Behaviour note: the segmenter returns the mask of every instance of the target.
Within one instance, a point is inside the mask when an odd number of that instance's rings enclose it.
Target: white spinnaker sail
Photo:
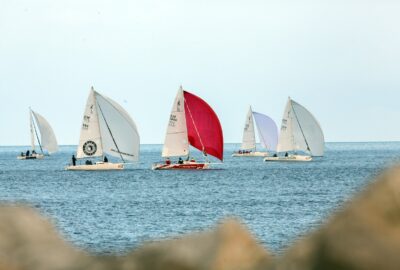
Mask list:
[[[164,145],[162,153],[162,157],[167,157],[184,156],[189,155],[189,148],[188,135],[186,123],[185,108],[184,100],[183,91],[182,87],[179,89],[172,108],[170,116],[166,134]]]
[[[30,129],[31,145],[31,150],[35,150],[35,135],[33,119],[32,114],[32,112],[31,109],[29,113],[30,117]]]
[[[103,155],[103,148],[101,138],[98,114],[96,102],[96,97],[94,89],[92,88],[88,97],[86,105],[82,123],[79,143],[77,151],[77,158],[99,157]]]
[[[278,140],[278,129],[276,123],[274,122],[272,118],[268,117],[268,116],[257,112],[253,112],[253,114],[258,131],[259,136],[260,140],[262,146],[269,151],[276,151]]]
[[[322,156],[324,149],[324,137],[319,124],[310,112],[302,106],[289,98],[285,110],[283,117],[277,150],[278,152],[299,151],[309,152],[313,156]]]
[[[39,114],[33,111],[32,112],[32,113],[35,119],[40,132],[41,140],[41,145],[43,149],[47,150],[49,154],[50,154],[54,153],[58,151],[58,146],[56,138],[54,132],[52,128],[45,118]]]
[[[256,147],[256,143],[254,125],[252,108],[250,107],[248,112],[246,116],[245,126],[244,126],[242,143],[241,148],[241,149],[246,150],[255,149]]]
[[[312,156],[324,156],[324,137],[323,132],[318,122],[314,116],[304,107],[298,103],[292,100],[292,107],[297,119],[300,124],[301,129],[307,144],[308,144],[309,150]]]
[[[97,109],[100,126],[101,138],[102,139],[103,151],[109,155],[120,158],[124,160],[135,161],[139,161],[140,137],[136,125],[126,111],[119,104],[107,97],[95,92],[97,104]]]

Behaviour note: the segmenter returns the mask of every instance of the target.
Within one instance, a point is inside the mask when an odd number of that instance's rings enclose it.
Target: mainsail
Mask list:
[[[252,108],[250,107],[248,112],[246,116],[245,126],[244,127],[242,143],[241,148],[243,150],[254,150],[256,147],[256,142],[254,126],[253,115]]]
[[[268,116],[257,112],[253,112],[253,114],[256,124],[258,131],[259,136],[262,147],[270,151],[276,151],[278,140],[278,130],[277,126],[273,120],[272,118],[268,117]]]
[[[42,148],[48,151],[49,155],[58,151],[58,146],[56,138],[54,132],[52,128],[45,118],[36,112],[32,111],[31,109],[32,114],[34,117],[39,130],[41,139],[40,138],[41,146]]]
[[[197,96],[186,91],[183,91],[185,105],[186,127],[187,125],[188,138],[190,145],[198,149],[204,153],[214,156],[222,161],[223,159],[223,135],[221,125],[216,114],[210,106],[203,100]]]
[[[164,145],[162,153],[162,157],[169,157],[184,156],[189,155],[189,150],[188,133],[186,125],[185,109],[183,91],[182,87],[179,89],[172,108],[168,124]]]
[[[87,102],[82,125],[80,140],[77,152],[77,158],[99,157],[105,154],[121,158],[122,160],[137,161],[139,156],[140,138],[135,124],[126,111],[118,104],[114,101],[98,93],[92,87]]]
[[[312,114],[300,104],[294,101],[289,98],[284,112],[277,150],[278,152],[299,151],[309,152],[313,156],[323,156],[324,150],[324,136],[321,128],[318,122]]]

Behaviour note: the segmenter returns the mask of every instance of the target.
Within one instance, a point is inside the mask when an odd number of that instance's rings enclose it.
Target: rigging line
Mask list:
[[[206,157],[207,162],[208,160],[208,159],[206,155],[205,154],[205,148],[200,135],[198,131],[197,127],[195,123],[191,112],[189,107],[186,102],[186,100],[184,97],[184,102],[186,106],[187,110],[188,108],[189,114],[190,116],[196,132],[200,142],[202,146],[202,153],[204,157]]]
[[[32,122],[36,136],[40,149],[43,155],[44,155],[44,154],[41,143],[40,142],[37,130],[35,124],[34,120],[33,119],[32,117]],[[30,112],[33,114],[33,111]]]
[[[299,121],[295,110],[293,104],[291,100],[291,106],[293,110],[294,114],[296,118],[296,120],[299,126],[302,133],[302,134],[307,146],[307,150],[312,154],[307,140],[304,133]]]
[[[98,106],[100,110],[102,116],[104,120],[110,134],[115,146],[116,146],[117,150],[120,155],[121,158],[124,163],[125,163],[125,161],[121,153],[121,151],[120,151],[116,142],[109,126],[101,108],[99,104],[97,103]]]

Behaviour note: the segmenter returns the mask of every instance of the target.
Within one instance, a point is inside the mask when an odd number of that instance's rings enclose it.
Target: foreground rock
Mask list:
[[[81,251],[76,250],[60,238],[51,224],[39,216],[34,210],[24,207],[2,206],[0,210],[0,270],[34,270],[39,269],[48,270],[109,269],[147,269],[151,270],[164,269],[172,269],[176,270],[183,269],[214,269],[225,270],[244,269],[265,269],[271,260],[268,254],[239,222],[233,220],[229,220],[223,223],[214,230],[178,239],[149,244],[126,256],[116,257],[97,257],[91,256]]]
[[[216,230],[186,237],[179,239],[150,244],[133,253],[126,261],[124,265],[124,269],[136,269],[140,270],[149,269],[157,270],[160,269],[173,269],[177,270],[190,269],[231,270],[237,269],[244,270],[250,270],[265,269],[270,266],[272,259],[268,254],[256,241],[240,223],[234,220],[228,220],[220,225]]]
[[[346,270],[396,270],[400,269],[400,168],[395,168],[383,174],[363,192],[355,198],[341,211],[332,217],[325,226],[312,235],[296,244],[278,263],[277,269],[304,270],[318,269],[329,270],[337,269]]]

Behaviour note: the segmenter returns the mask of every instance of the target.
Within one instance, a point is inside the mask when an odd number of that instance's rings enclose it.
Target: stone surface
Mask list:
[[[289,269],[293,270],[320,269],[329,270],[333,269],[352,270],[374,270],[381,269],[390,270],[400,269],[400,168],[398,167],[386,172],[382,175],[333,216],[321,229],[295,244],[277,264],[277,270]]]

